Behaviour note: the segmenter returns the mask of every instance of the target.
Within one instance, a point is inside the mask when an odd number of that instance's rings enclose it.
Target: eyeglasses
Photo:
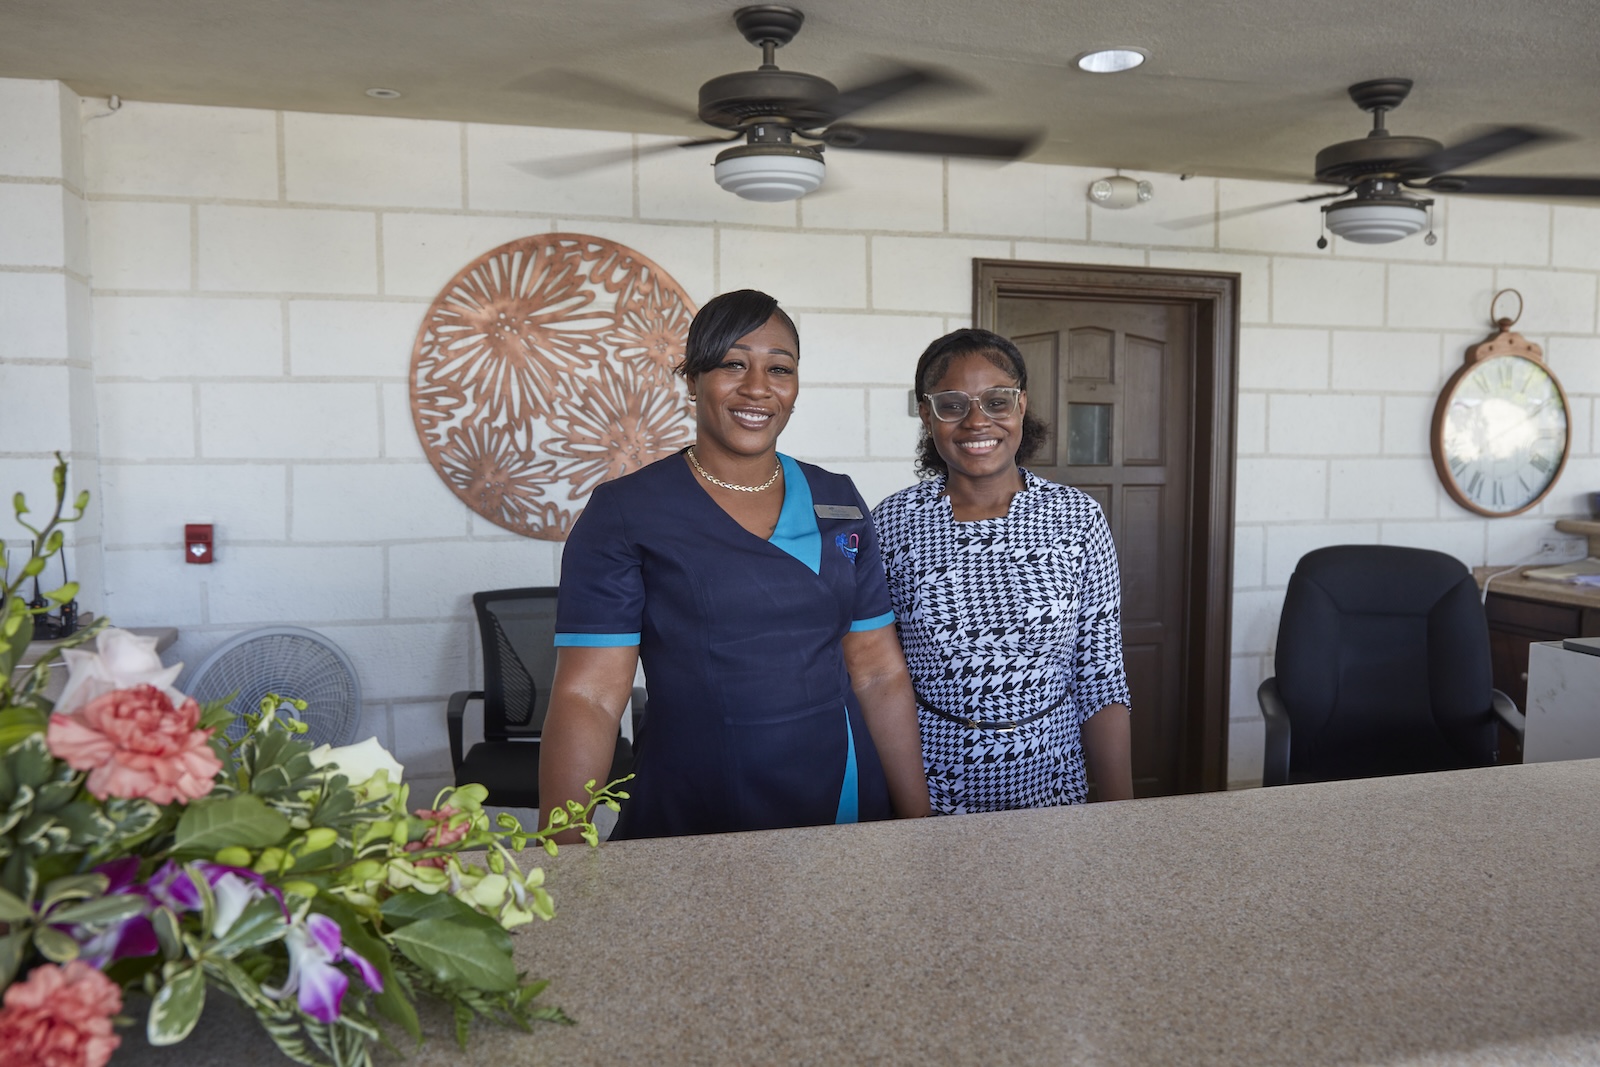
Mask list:
[[[1022,391],[1019,387],[992,387],[975,396],[959,390],[943,391],[924,395],[934,417],[943,422],[958,422],[966,418],[975,402],[986,417],[995,420],[1008,419],[1016,413]]]

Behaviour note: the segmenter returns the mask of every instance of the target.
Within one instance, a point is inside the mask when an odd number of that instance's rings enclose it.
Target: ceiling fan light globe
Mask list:
[[[759,149],[780,147],[751,145],[727,150],[718,156],[714,164],[714,177],[720,187],[745,199],[761,202],[781,202],[799,198],[817,189],[822,183],[825,173],[825,166],[820,156],[813,151],[782,146],[786,150],[766,151]]]
[[[1332,204],[1324,208],[1327,228],[1342,239],[1361,244],[1384,244],[1400,240],[1422,231],[1428,224],[1428,213],[1424,206],[1396,201],[1378,202],[1360,199]]]

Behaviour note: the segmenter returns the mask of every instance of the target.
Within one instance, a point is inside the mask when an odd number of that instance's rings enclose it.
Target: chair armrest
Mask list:
[[[1263,786],[1273,786],[1286,784],[1288,779],[1290,756],[1290,719],[1278,689],[1275,676],[1262,682],[1258,690],[1258,700],[1265,723],[1265,732],[1263,766]]]
[[[1513,701],[1504,693],[1496,689],[1492,691],[1492,710],[1496,717],[1521,739],[1525,732],[1526,716],[1517,709]]]
[[[463,721],[466,704],[472,700],[482,700],[483,691],[457,691],[450,696],[447,708],[447,730],[453,771],[459,771],[463,761]]]
[[[645,687],[636,687],[632,688],[631,702],[632,736],[634,745],[637,746],[643,724],[646,716],[648,701],[647,691]]]

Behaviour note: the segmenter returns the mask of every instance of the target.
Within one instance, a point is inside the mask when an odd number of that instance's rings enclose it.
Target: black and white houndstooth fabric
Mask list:
[[[1054,710],[1011,731],[971,728],[918,708],[925,763],[934,810],[951,814],[1076,803],[1086,800],[1086,775],[1079,730],[1083,721],[1109,703],[1129,703],[1122,651],[1119,572],[1108,526],[1097,503],[1083,492],[1023,472],[1026,489],[1014,497],[1007,516],[974,522],[955,523],[943,478],[928,480],[888,496],[874,511],[900,637],[918,695],[946,712],[981,722],[1015,720]]]

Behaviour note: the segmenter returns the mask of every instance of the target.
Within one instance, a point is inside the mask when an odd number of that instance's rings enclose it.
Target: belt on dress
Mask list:
[[[988,721],[981,721],[947,712],[931,703],[914,690],[914,697],[919,705],[939,717],[972,729],[989,730],[1002,733],[1014,731],[1020,726],[1043,717],[1057,710],[1067,702],[1067,696],[1063,696],[1062,700],[1043,710],[1019,719]]]

